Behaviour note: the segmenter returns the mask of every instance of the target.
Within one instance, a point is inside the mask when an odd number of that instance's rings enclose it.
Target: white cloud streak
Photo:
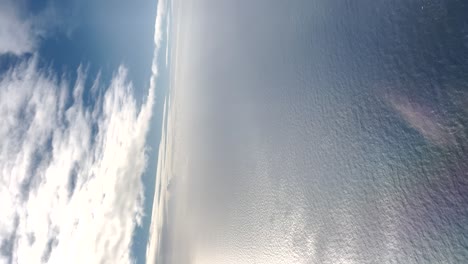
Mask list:
[[[160,202],[166,199],[157,200],[161,195],[161,188],[164,193],[165,186],[164,183],[164,178],[161,172],[164,171],[165,144],[166,138],[165,140],[166,128],[165,129],[167,105],[165,100],[164,108],[163,119],[162,135],[159,152],[159,158],[157,166],[156,179],[155,194],[153,204],[149,237],[146,253],[146,263],[155,263],[157,255],[159,235],[160,229],[162,225],[163,209],[161,206]],[[157,63],[164,34],[164,30],[163,26],[167,13],[167,2],[164,0],[159,0],[157,7],[157,12],[155,24],[155,32],[154,36],[155,48],[152,66],[152,76],[150,86],[154,89],[158,75],[158,70]],[[170,27],[166,27],[167,32]]]
[[[157,12],[155,22],[155,27],[154,40],[155,46],[152,64],[152,76],[150,82],[150,89],[155,89],[156,83],[157,78],[159,73],[158,70],[158,64],[159,52],[164,34],[163,27],[163,23],[165,18],[166,12],[166,0],[159,0],[158,3],[157,8]]]
[[[104,93],[97,78],[90,90],[96,101],[93,105],[85,104],[84,97],[86,74],[82,68],[78,69],[78,76],[71,93],[67,80],[60,80],[52,73],[38,69],[35,58],[7,71],[0,79],[0,117],[3,121],[0,130],[0,196],[3,216],[0,220],[0,263],[131,263],[130,249],[134,227],[141,221],[143,193],[141,177],[146,165],[145,140],[152,112],[153,99],[153,88],[149,92],[147,102],[138,107],[132,94],[132,84],[127,81],[127,70],[121,66]]]
[[[164,224],[165,214],[167,209],[168,193],[167,194],[168,177],[167,177],[170,167],[168,166],[169,162],[167,153],[170,153],[171,146],[167,144],[167,139],[168,129],[165,124],[171,125],[169,121],[166,121],[168,108],[167,101],[164,102],[163,131],[159,150],[156,176],[155,193],[153,204],[151,225],[149,235],[149,240],[147,245],[146,258],[146,263],[156,263],[160,254],[161,234]]]

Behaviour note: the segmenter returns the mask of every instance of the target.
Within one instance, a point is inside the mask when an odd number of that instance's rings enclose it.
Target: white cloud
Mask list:
[[[167,144],[168,136],[168,129],[165,124],[170,125],[167,112],[169,108],[165,100],[164,107],[163,122],[161,141],[159,150],[156,176],[155,193],[154,197],[150,230],[146,253],[146,263],[156,263],[160,254],[161,242],[162,238],[161,236],[164,225],[165,211],[167,210],[168,194],[167,189],[168,181],[168,177],[170,170],[169,161],[171,146]]]
[[[158,1],[156,18],[155,21],[155,25],[154,42],[155,46],[154,51],[152,65],[152,74],[150,82],[150,88],[154,89],[155,87],[157,78],[159,73],[158,70],[158,62],[159,52],[161,45],[162,39],[164,34],[163,29],[163,22],[165,18],[166,14],[166,0],[161,0],[159,1]]]
[[[166,169],[165,159],[166,153],[166,113],[168,106],[165,101],[164,106],[162,134],[158,157],[159,157],[157,166],[156,179],[155,194],[153,199],[153,203],[149,240],[147,244],[146,255],[146,263],[155,263],[158,254],[161,229],[163,225],[164,209],[164,204],[166,200],[166,196],[165,187],[167,183],[165,175]],[[155,32],[154,36],[155,48],[152,66],[152,75],[150,85],[151,89],[155,89],[156,82],[158,75],[158,57],[164,33],[163,24],[165,18],[169,19],[167,16],[167,4],[165,0],[159,0],[157,7],[157,12],[155,24]],[[166,36],[168,36],[169,26],[170,21],[167,21]],[[168,58],[166,57],[166,67]],[[168,51],[166,49],[166,56]]]
[[[0,55],[9,53],[18,56],[28,53],[32,53],[36,52],[41,40],[49,36],[60,32],[70,36],[77,25],[69,18],[74,16],[74,10],[77,8],[72,4],[67,11],[67,16],[60,13],[65,11],[60,9],[54,1],[47,1],[45,6],[34,13],[29,12],[22,1],[6,0],[0,0]]]
[[[0,263],[132,263],[130,250],[133,230],[142,217],[142,206],[143,192],[141,177],[146,165],[145,140],[152,112],[154,85],[149,91],[147,102],[139,108],[132,94],[132,85],[127,81],[125,68],[120,67],[105,92],[98,80],[94,80],[93,88],[85,87],[86,73],[82,68],[78,69],[78,76],[71,93],[68,81],[58,78],[52,73],[37,69],[36,60],[32,59],[10,70],[0,77],[0,141],[0,199],[2,203],[2,217],[0,221]],[[84,91],[91,91],[94,104],[85,103]]]
[[[0,54],[7,53],[11,53],[17,55],[33,51],[36,45],[38,34],[33,28],[33,24],[32,21],[20,18],[20,15],[17,7],[11,0],[0,0]]]

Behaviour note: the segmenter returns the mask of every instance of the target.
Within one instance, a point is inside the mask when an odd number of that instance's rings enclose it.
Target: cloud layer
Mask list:
[[[146,165],[145,141],[153,103],[153,88],[149,92],[147,102],[139,108],[132,94],[132,84],[127,81],[127,71],[122,66],[116,73],[107,89],[103,89],[98,77],[90,87],[85,87],[87,76],[83,69],[79,67],[77,80],[72,84],[48,71],[38,69],[36,59],[31,59],[4,74],[0,80],[0,117],[3,121],[0,130],[0,181],[0,196],[3,216],[0,220],[0,263],[131,263],[130,247],[134,228],[141,221],[143,190],[140,177]]]
[[[33,58],[25,60],[20,57],[21,62],[0,75],[0,117],[3,121],[0,131],[0,196],[3,216],[0,220],[0,263],[133,263],[131,248],[135,227],[140,224],[143,213],[143,189],[141,178],[146,166],[146,136],[151,118],[158,73],[158,54],[164,32],[162,27],[166,1],[159,1],[155,25],[154,42],[155,46],[150,84],[145,104],[138,105],[134,97],[132,84],[128,81],[126,68],[121,66],[115,73],[110,84],[101,84],[99,76],[93,81],[88,77],[86,69],[78,67],[76,80],[72,81],[47,69],[39,68],[37,47],[41,37],[48,33],[42,27],[57,26],[42,20],[41,16],[30,18],[21,15],[17,5],[9,0],[0,0],[0,54],[8,53],[19,56],[29,52]],[[47,17],[54,13],[46,8]]]
[[[166,168],[163,160],[166,154],[165,152],[166,130],[166,116],[167,106],[165,101],[163,117],[163,121],[162,134],[158,158],[159,156],[157,167],[155,193],[153,200],[153,206],[151,216],[151,222],[149,238],[146,250],[146,263],[155,263],[156,260],[160,236],[160,230],[163,224],[162,219],[164,213],[163,208],[160,203],[164,198],[160,200],[161,194],[161,182],[164,182],[165,178],[162,172]],[[157,68],[159,53],[163,38],[164,31],[163,27],[164,21],[167,17],[167,4],[165,0],[159,0],[157,7],[157,13],[155,23],[155,31],[154,36],[155,48],[152,66],[152,76],[150,82],[151,89],[155,89],[157,77],[159,73]],[[169,33],[169,21],[166,21],[166,37]],[[166,53],[166,67],[168,58]]]

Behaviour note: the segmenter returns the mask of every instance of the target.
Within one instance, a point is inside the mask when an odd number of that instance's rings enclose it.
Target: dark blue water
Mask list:
[[[221,1],[217,0],[187,1],[178,0],[178,15],[173,19],[180,24],[176,80],[173,92],[172,118],[178,133],[171,135],[174,146],[169,154],[173,156],[170,177],[179,177],[168,201],[171,207],[161,246],[160,263],[363,263],[468,263],[468,29],[468,4],[462,1]]]

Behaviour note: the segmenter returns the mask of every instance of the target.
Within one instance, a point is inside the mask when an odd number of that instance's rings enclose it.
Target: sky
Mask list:
[[[0,0],[0,117],[2,124],[0,131],[0,198],[2,202],[2,216],[0,220],[0,263],[145,263],[147,244],[164,107],[168,83],[166,79],[169,64],[166,17],[167,7],[166,1],[110,1]]]

